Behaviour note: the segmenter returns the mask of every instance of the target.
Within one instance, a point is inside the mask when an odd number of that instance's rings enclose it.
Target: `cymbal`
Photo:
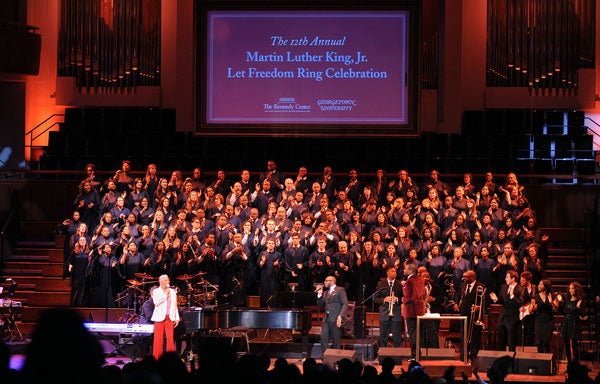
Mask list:
[[[176,279],[181,280],[188,280],[207,274],[207,272],[199,272],[196,274],[186,274],[178,276]]]
[[[146,273],[135,273],[134,275],[137,277],[144,279],[148,279],[152,280],[156,279],[153,276]]]
[[[130,279],[126,281],[128,282],[128,283],[132,285],[138,286],[144,284],[143,282],[140,282],[134,279]]]
[[[177,277],[175,278],[178,280],[188,280],[192,279],[196,277],[196,275],[188,274],[184,274]]]
[[[128,287],[128,289],[132,289],[138,291],[142,293],[146,293],[145,291],[139,288],[135,285],[132,285]]]

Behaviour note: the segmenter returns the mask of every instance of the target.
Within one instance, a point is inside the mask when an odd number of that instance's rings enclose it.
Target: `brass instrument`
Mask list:
[[[482,316],[483,316],[483,305],[484,297],[487,289],[481,286],[477,286],[476,291],[475,303],[473,305],[470,318],[468,329],[467,338],[469,344],[471,343],[472,339],[473,330],[475,326],[483,328],[484,324]],[[477,312],[477,315],[475,317],[475,311]],[[478,308],[475,310],[473,310],[474,308]]]
[[[394,316],[393,312],[394,296],[393,286],[390,286],[390,295],[389,308],[389,312],[388,316],[391,318],[395,317]]]
[[[425,287],[426,293],[424,300],[424,303],[425,311],[428,315],[430,312],[430,306],[431,308],[430,299],[430,290],[431,290],[430,286],[426,285]]]

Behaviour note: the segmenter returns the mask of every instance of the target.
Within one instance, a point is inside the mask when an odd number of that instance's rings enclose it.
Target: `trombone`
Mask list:
[[[487,289],[481,286],[477,286],[476,290],[476,294],[475,301],[472,308],[471,313],[468,329],[467,339],[469,345],[472,340],[473,331],[474,327],[480,327],[483,329],[484,325],[483,318],[483,305],[484,297]]]

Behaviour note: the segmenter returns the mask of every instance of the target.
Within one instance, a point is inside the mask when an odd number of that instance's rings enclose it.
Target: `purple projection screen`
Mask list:
[[[279,134],[310,135],[332,134],[369,135],[396,135],[414,131],[411,76],[409,10],[361,10],[351,11],[329,10],[209,10],[204,13],[203,59],[199,66],[202,88],[197,94],[201,115],[197,133],[219,134],[224,131],[251,134]]]

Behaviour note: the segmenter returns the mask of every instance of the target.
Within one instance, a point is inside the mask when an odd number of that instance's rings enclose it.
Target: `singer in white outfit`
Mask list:
[[[170,287],[170,279],[166,274],[159,277],[159,286],[152,291],[152,299],[155,307],[151,319],[154,323],[153,356],[158,360],[163,353],[163,346],[164,340],[166,337],[166,352],[175,352],[174,329],[179,323],[180,319],[177,304],[176,290]]]

